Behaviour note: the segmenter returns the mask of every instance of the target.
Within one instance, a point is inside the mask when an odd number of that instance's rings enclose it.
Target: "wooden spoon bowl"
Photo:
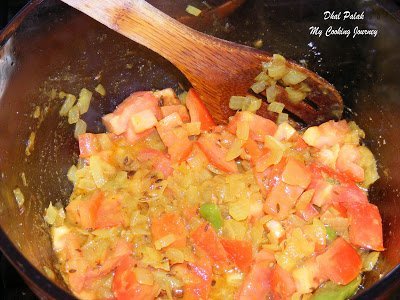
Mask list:
[[[272,56],[268,53],[245,46],[226,41],[201,33],[182,24],[158,10],[144,0],[61,0],[66,3],[95,19],[101,23],[136,42],[145,46],[161,55],[172,63],[185,75],[196,90],[211,112],[215,120],[220,123],[226,122],[229,116],[235,113],[229,107],[229,98],[234,95],[244,95],[248,93],[250,86],[254,83],[254,79],[261,70],[261,62],[271,62]],[[341,96],[333,86],[316,74],[305,68],[293,62],[287,62],[288,67],[308,76],[305,82],[311,90],[306,100],[296,104],[290,101],[284,93],[278,100],[285,104],[285,108],[295,120],[310,125],[318,124],[333,118],[339,118],[343,110],[343,102]],[[257,113],[265,117],[274,118],[274,114],[267,110],[267,105],[264,101]]]

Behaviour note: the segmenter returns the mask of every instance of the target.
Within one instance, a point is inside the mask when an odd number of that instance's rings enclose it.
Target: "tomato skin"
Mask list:
[[[131,300],[154,299],[158,294],[159,288],[155,285],[152,286],[148,285],[143,285],[138,283],[134,271],[135,261],[130,255],[124,258],[116,269],[112,285],[112,289],[117,300]]]
[[[204,300],[208,299],[208,296],[211,289],[212,275],[212,269],[211,260],[202,252],[196,250],[196,254],[194,262],[178,264],[173,266],[172,270],[178,278],[179,278],[184,282],[188,282],[184,285],[184,289],[183,298],[185,300]]]
[[[378,209],[375,205],[368,203],[353,203],[345,205],[347,209],[347,214],[350,219],[349,235],[350,241],[352,244],[359,247],[377,251],[384,251],[383,243],[383,239],[382,220]]]
[[[206,131],[216,126],[216,125],[210,113],[204,104],[201,100],[196,91],[192,87],[188,92],[186,99],[186,105],[189,111],[191,122],[201,122],[201,130]]]
[[[235,299],[240,300],[268,299],[271,294],[271,276],[272,272],[269,261],[263,261],[256,263],[252,266],[250,271],[245,277],[241,287],[236,295]]]
[[[205,252],[207,256],[213,260],[217,264],[222,267],[227,266],[229,262],[228,255],[223,246],[211,224],[207,223],[204,223],[196,229],[190,233],[190,236],[195,245]]]
[[[149,148],[144,148],[146,149],[143,149],[139,152],[137,157],[139,161],[144,162],[142,161],[150,160],[155,170],[159,171],[163,174],[165,178],[172,174],[173,170],[170,159],[168,158],[166,154],[161,151]]]
[[[288,299],[295,291],[296,293],[296,288],[294,280],[291,274],[287,271],[283,269],[277,264],[276,264],[273,269],[271,275],[271,285],[273,293],[274,299]]]
[[[235,240],[221,239],[221,242],[224,248],[227,253],[229,259],[239,268],[244,272],[247,272],[252,263],[253,258],[252,251],[252,246],[251,242],[247,241]]]
[[[66,208],[67,216],[71,221],[71,222],[79,225],[86,229],[94,229],[96,226],[97,213],[100,206],[104,198],[104,194],[100,191],[96,191],[90,196],[86,199],[77,199],[70,202]]]
[[[357,277],[361,271],[362,264],[361,259],[359,255],[353,247],[341,237],[339,237],[330,245],[324,253],[320,255],[316,258],[320,271],[321,275],[328,278],[337,284],[346,285]]]
[[[184,220],[176,213],[165,213],[159,217],[152,218],[151,223],[151,230],[153,242],[169,234],[174,234],[176,239],[169,247],[181,248],[186,246],[187,231],[186,229]]]
[[[208,135],[203,135],[198,139],[197,143],[212,165],[225,172],[230,173],[237,173],[238,169],[235,161],[226,161],[225,157],[226,157],[227,151],[228,150],[217,144],[217,139],[215,134],[206,134]]]
[[[169,115],[176,112],[177,113],[178,113],[181,118],[183,122],[188,122],[190,121],[190,117],[185,106],[180,104],[176,105],[169,105],[161,107],[161,110],[164,118]]]
[[[98,143],[96,135],[91,133],[85,133],[78,136],[79,143],[80,157],[85,158],[89,157],[94,154],[100,151],[100,147]]]
[[[338,171],[344,174],[348,177],[356,182],[360,182],[364,181],[365,176],[364,175],[364,169],[357,164],[361,157],[359,152],[356,146],[352,145],[343,145],[340,150],[338,156],[336,163],[336,167]]]
[[[235,116],[231,119],[226,129],[233,134],[236,134],[237,124],[242,121],[245,122],[249,122],[249,130],[250,128],[249,134],[250,138],[258,142],[264,142],[265,136],[269,135],[273,136],[277,130],[278,126],[272,121],[255,114],[251,114],[247,112],[237,112]]]
[[[152,92],[144,91],[146,92],[137,92],[132,94],[127,98],[119,105],[117,107],[114,112],[106,115],[102,118],[104,124],[108,132],[111,132],[119,135],[125,132],[129,126],[130,121],[130,117],[134,114],[148,109],[152,111],[158,120],[162,119],[162,114],[159,106],[158,105],[158,99],[154,96]]]
[[[282,174],[282,181],[286,183],[291,185],[295,185],[299,186],[303,188],[307,188],[311,181],[311,171],[306,167],[302,161],[292,158],[288,159],[288,160],[284,170]]]
[[[288,216],[289,213],[295,204],[297,199],[298,199],[304,190],[302,187],[296,186],[291,186],[282,182],[277,185],[273,187],[270,193],[268,194],[264,204],[264,212],[271,215],[275,216],[279,219],[283,219]]]

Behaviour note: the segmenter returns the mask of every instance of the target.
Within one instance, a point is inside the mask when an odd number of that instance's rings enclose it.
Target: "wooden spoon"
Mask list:
[[[101,23],[140,44],[145,46],[161,55],[175,65],[189,80],[209,109],[217,122],[226,123],[229,116],[235,113],[229,107],[229,100],[232,95],[245,95],[253,83],[254,79],[261,70],[261,62],[270,62],[272,58],[270,54],[248,47],[219,39],[196,31],[182,24],[158,10],[143,0],[61,0],[95,19]],[[289,67],[307,75],[309,77],[304,81],[311,89],[306,101],[294,104],[287,99],[287,94],[283,93],[279,100],[292,115],[296,119],[310,125],[321,123],[327,120],[340,117],[343,109],[342,98],[333,86],[316,74],[292,62],[287,62]],[[257,113],[266,117],[273,115],[266,108],[268,104],[264,103]]]

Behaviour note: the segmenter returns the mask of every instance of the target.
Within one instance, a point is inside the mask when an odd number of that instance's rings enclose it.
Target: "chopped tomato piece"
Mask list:
[[[296,291],[296,288],[294,280],[291,274],[287,271],[283,269],[277,264],[276,264],[273,269],[271,275],[271,285],[274,297],[274,299],[289,299],[292,294]]]
[[[228,150],[217,143],[217,135],[212,134],[201,135],[197,142],[199,146],[206,156],[212,165],[225,172],[230,173],[237,173],[238,169],[235,161],[226,161],[226,155]]]
[[[342,144],[344,141],[346,135],[349,131],[348,123],[344,120],[337,122],[333,121],[329,121],[324,123],[317,127],[316,126],[308,128],[304,133],[303,136],[304,141],[309,145],[320,149],[324,147],[331,147],[336,144]]]
[[[127,226],[129,222],[127,214],[123,210],[121,204],[120,199],[117,195],[117,197],[113,197],[105,198],[104,196],[101,202],[96,213],[95,226],[96,229],[103,228],[108,228],[118,226]]]
[[[85,133],[80,135],[79,136],[79,143],[80,157],[85,158],[86,158],[100,151],[100,146],[97,139],[96,134],[89,133]]]
[[[134,271],[135,265],[135,261],[132,257],[128,256],[124,258],[116,269],[112,285],[112,289],[117,300],[131,300],[154,299],[158,295],[159,287],[156,285],[147,285],[141,284],[137,281],[136,276]]]
[[[352,244],[356,246],[373,250],[378,251],[384,251],[383,243],[382,220],[378,209],[375,205],[368,203],[353,203],[351,204],[345,205],[347,208],[347,214],[350,219],[349,237]]]
[[[90,266],[92,267],[86,272],[86,281],[90,282],[101,277],[106,275],[113,271],[121,262],[123,260],[127,257],[132,253],[132,245],[123,239],[118,239],[108,251],[104,261],[101,265]]]
[[[364,181],[365,176],[364,175],[364,169],[357,164],[361,157],[357,147],[353,145],[343,145],[340,149],[336,163],[336,167],[338,171],[344,173],[348,177],[356,182],[360,182]]]
[[[256,162],[263,154],[263,151],[259,148],[258,143],[251,139],[248,139],[244,145],[244,147],[245,151],[249,154],[251,158],[250,160],[253,166]]]
[[[313,219],[315,217],[319,215],[319,213],[317,209],[310,203],[302,210],[298,211],[298,213],[305,221],[309,221]]]
[[[254,264],[251,268],[250,272],[246,275],[239,291],[237,297],[240,300],[268,299],[271,295],[271,274],[272,272],[269,261],[263,261]]]
[[[70,202],[66,208],[67,214],[68,219],[70,219],[72,223],[79,225],[86,229],[92,229],[96,227],[97,213],[100,205],[104,198],[104,194],[100,191],[96,191],[90,196],[85,199],[76,199]]]
[[[265,213],[273,215],[278,218],[282,219],[288,216],[291,210],[294,206],[297,200],[300,196],[304,190],[304,189],[298,186],[292,186],[286,184],[282,182],[277,185],[273,187],[271,191],[267,196],[266,200],[264,204],[264,209]]]
[[[249,122],[249,130],[250,128],[249,134],[250,138],[254,140],[260,142],[264,142],[265,135],[274,135],[277,129],[277,125],[272,121],[255,114],[253,114],[246,112],[237,112],[235,116],[231,119],[226,129],[233,134],[237,134],[236,133],[237,126],[239,122]]]
[[[222,267],[226,266],[228,262],[228,256],[223,246],[211,224],[207,223],[204,223],[201,225],[190,234],[190,236],[196,246],[203,250],[214,262]]]
[[[194,262],[179,264],[173,266],[172,270],[176,277],[185,282],[183,290],[183,299],[188,300],[196,300],[200,299],[202,300],[207,299],[211,288],[212,276],[212,267],[210,259],[203,253],[197,252]]]
[[[144,148],[146,149],[143,149],[139,152],[137,157],[139,161],[143,161],[150,160],[155,170],[161,172],[164,176],[165,178],[172,174],[173,170],[170,159],[168,158],[166,154],[161,151],[149,148]]]
[[[354,184],[343,184],[341,185],[337,185],[333,187],[333,201],[335,202],[342,203],[343,205],[347,204],[358,203],[363,203],[367,204],[368,202],[367,194],[356,185]]]
[[[164,106],[175,105],[180,104],[180,100],[177,97],[173,89],[171,88],[168,88],[154,92],[154,96],[156,96],[159,100],[160,106]]]
[[[194,143],[190,139],[189,141],[188,132],[181,126],[183,123],[178,113],[174,112],[163,119],[157,124],[157,130],[162,140],[166,147],[168,147],[168,152],[171,157],[172,161],[177,162],[181,162],[187,158],[190,154]]]
[[[114,112],[104,116],[103,118],[103,122],[105,126],[108,131],[119,135],[123,133],[127,130],[132,115],[139,112],[146,110],[151,110],[158,120],[161,119],[162,115],[160,108],[158,105],[158,99],[154,96],[152,92],[137,92],[132,94],[127,98],[118,106]]]
[[[189,111],[191,122],[201,122],[201,130],[209,130],[216,125],[210,113],[195,91],[195,90],[191,88],[188,92],[186,99],[186,105]]]
[[[353,247],[341,237],[339,237],[328,247],[327,251],[320,255],[316,257],[322,276],[327,277],[334,282],[338,284],[345,285],[354,280],[358,276],[361,271],[362,264],[361,259],[359,255]]]
[[[311,171],[306,167],[302,161],[292,158],[288,160],[284,170],[282,174],[282,181],[286,183],[291,185],[295,185],[299,186],[303,188],[307,188],[311,181]]]
[[[161,107],[161,110],[164,118],[176,112],[177,113],[178,113],[181,118],[183,122],[190,122],[190,117],[186,108],[184,105],[179,104],[177,105],[170,105]]]
[[[286,160],[282,159],[277,165],[274,165],[267,168],[264,172],[261,173],[256,171],[255,167],[253,170],[258,184],[260,188],[262,193],[265,195],[275,186],[279,184],[281,181],[281,176],[284,168],[286,164]]]
[[[134,126],[129,125],[125,133],[124,132],[125,137],[129,143],[133,145],[137,142],[146,138],[155,132],[155,129],[153,128],[148,129],[140,133],[136,133],[133,127]]]
[[[157,123],[157,120],[154,114],[150,109],[147,109],[133,114],[130,118],[130,124],[136,133],[141,133],[149,129],[154,127]]]
[[[153,242],[169,234],[174,234],[176,240],[169,247],[181,248],[186,246],[187,231],[185,225],[184,219],[176,213],[165,213],[159,217],[152,218],[151,223],[151,230]]]
[[[252,253],[252,246],[251,242],[247,241],[235,240],[221,239],[221,242],[224,248],[228,255],[228,258],[239,268],[244,272],[248,270],[252,263],[253,258]]]

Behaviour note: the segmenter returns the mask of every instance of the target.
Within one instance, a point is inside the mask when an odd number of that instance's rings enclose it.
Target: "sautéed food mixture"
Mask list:
[[[383,247],[381,218],[377,207],[369,202],[367,196],[368,186],[378,178],[375,159],[369,149],[360,143],[365,134],[354,122],[332,121],[298,132],[286,120],[277,124],[250,111],[240,110],[223,125],[216,125],[207,109],[193,89],[178,99],[171,88],[155,92],[147,91],[133,93],[111,113],[102,117],[108,133],[84,133],[79,135],[80,160],[69,169],[68,177],[75,185],[67,208],[49,204],[45,218],[51,226],[53,247],[58,259],[57,266],[70,290],[80,299],[347,299],[359,289],[363,273],[373,268]]]

